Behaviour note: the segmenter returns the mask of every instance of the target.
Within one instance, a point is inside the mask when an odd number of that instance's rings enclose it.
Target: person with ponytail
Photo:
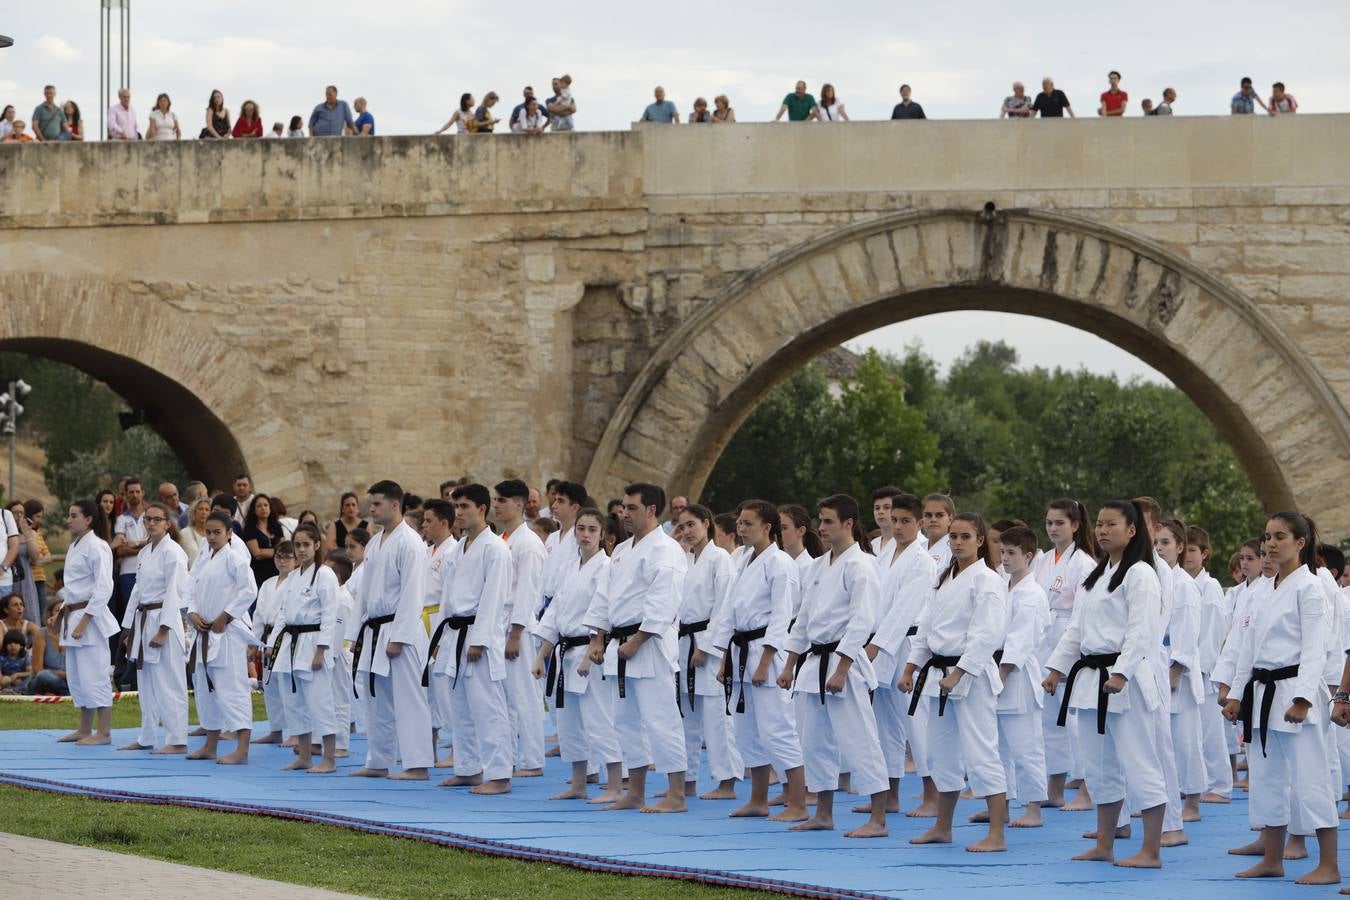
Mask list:
[[[119,633],[118,622],[108,608],[113,589],[113,560],[111,548],[102,536],[107,530],[102,510],[93,500],[81,499],[69,506],[67,521],[72,540],[65,557],[63,596],[65,603],[60,614],[60,644],[65,653],[66,678],[73,704],[80,712],[79,728],[57,740],[81,745],[109,744],[112,696],[109,672],[111,661],[110,639]]]
[[[1118,867],[1160,868],[1163,817],[1168,797],[1154,735],[1154,711],[1162,706],[1162,688],[1149,655],[1155,652],[1155,620],[1163,592],[1153,563],[1152,538],[1142,508],[1132,500],[1108,501],[1097,514],[1096,536],[1102,557],[1083,582],[1068,626],[1046,664],[1048,673],[1042,685],[1047,695],[1056,696],[1067,674],[1057,721],[1063,728],[1071,708],[1077,711],[1074,719],[1086,784],[1097,805],[1096,847],[1073,858],[1084,861],[1114,861]],[[1142,810],[1144,834],[1140,852],[1123,860],[1115,860],[1116,829],[1128,797],[1130,809]]]
[[[1038,651],[1038,659],[1045,660],[1049,658],[1068,626],[1081,585],[1097,563],[1097,551],[1086,509],[1076,500],[1061,497],[1046,504],[1045,529],[1053,549],[1038,558],[1033,566],[1033,576],[1046,592],[1050,603],[1051,627]],[[1081,785],[1082,769],[1074,729],[1058,726],[1058,710],[1054,703],[1045,703],[1041,711],[1047,770],[1047,807],[1064,807],[1070,811],[1092,809],[1091,797]],[[1065,806],[1065,785],[1069,778],[1080,779],[1079,795]]]
[[[206,731],[206,740],[200,748],[188,754],[187,759],[217,759],[217,747],[222,731],[235,732],[237,740],[236,750],[216,760],[223,765],[247,764],[253,717],[247,665],[248,648],[254,643],[249,611],[258,594],[253,568],[227,549],[232,530],[230,517],[222,512],[210,513],[204,528],[207,545],[190,571],[187,590],[190,649],[188,667],[192,675],[199,723]]]
[[[1319,866],[1296,881],[1300,884],[1338,884],[1335,788],[1330,782],[1326,738],[1328,696],[1324,676],[1329,619],[1323,587],[1317,576],[1315,525],[1299,512],[1279,512],[1269,518],[1262,539],[1266,557],[1275,570],[1271,591],[1250,607],[1250,624],[1242,633],[1236,675],[1223,714],[1231,721],[1241,720],[1249,745],[1249,817],[1253,826],[1261,828],[1262,861],[1238,874],[1238,878],[1284,877],[1285,833],[1292,828],[1300,835],[1316,834],[1319,847]]]
[[[316,525],[304,524],[297,527],[292,538],[297,561],[296,571],[287,578],[277,621],[278,634],[274,637],[272,678],[279,676],[288,732],[295,737],[298,757],[282,770],[303,770],[316,774],[335,772],[336,731],[338,726],[331,671],[336,657],[333,649],[341,638],[337,630],[338,585],[336,575],[320,560],[322,537]],[[321,739],[323,758],[317,765],[312,759],[312,739]]]
[[[1199,799],[1201,803],[1230,803],[1233,783],[1233,772],[1228,757],[1227,733],[1230,727],[1221,716],[1213,674],[1231,621],[1223,590],[1218,580],[1209,574],[1207,568],[1212,557],[1212,548],[1208,531],[1193,525],[1187,528],[1185,557],[1180,564],[1193,579],[1202,597],[1199,664],[1204,695],[1199,711],[1206,782],[1206,789]]]
[[[814,559],[822,555],[824,548],[819,535],[811,526],[809,513],[804,507],[797,504],[786,504],[778,507],[781,529],[781,547],[797,565],[799,576],[809,567]]]
[[[1199,799],[1207,784],[1200,716],[1204,695],[1199,659],[1202,609],[1203,601],[1194,580],[1180,564],[1186,552],[1187,529],[1181,521],[1172,519],[1164,522],[1153,538],[1155,554],[1166,566],[1165,574],[1171,577],[1173,599],[1158,659],[1169,685],[1168,706],[1170,714],[1169,728],[1180,790],[1184,803],[1180,814],[1183,822],[1200,820]]]
[[[833,830],[833,796],[840,787],[841,768],[851,773],[851,788],[871,798],[869,822],[845,833],[845,837],[868,838],[887,836],[886,809],[889,781],[868,693],[877,687],[875,672],[865,648],[873,636],[879,589],[876,567],[855,498],[837,493],[818,502],[820,533],[831,549],[810,568],[799,614],[788,635],[788,662],[778,679],[779,687],[795,691],[794,701],[806,774],[806,788],[818,794],[815,816],[790,828],[795,831]]]
[[[747,500],[739,505],[735,526],[742,548],[739,557],[733,557],[734,577],[725,602],[714,612],[708,630],[708,643],[721,651],[720,681],[723,686],[725,711],[732,719],[737,750],[752,777],[749,801],[729,814],[733,817],[766,817],[771,813],[768,795],[771,767],[776,765],[786,780],[785,810],[770,817],[772,821],[801,821],[807,819],[805,771],[789,692],[779,687],[778,678],[784,672],[785,649],[800,590],[798,566],[779,546],[781,517],[774,505],[762,500]],[[699,649],[692,660],[695,668],[708,665],[708,654]]]
[[[939,576],[937,591],[920,616],[899,690],[936,699],[936,714],[929,719],[929,756],[939,800],[935,825],[910,843],[951,843],[956,803],[967,780],[974,797],[986,800],[989,831],[984,838],[966,848],[973,852],[994,852],[1007,850],[1004,828],[1007,822],[1007,780],[999,752],[997,698],[1004,688],[995,654],[1002,644],[1007,627],[1007,592],[1001,576],[990,567],[986,522],[976,513],[961,513],[952,520],[946,540],[952,560]],[[911,701],[910,714],[917,712],[918,703]]]

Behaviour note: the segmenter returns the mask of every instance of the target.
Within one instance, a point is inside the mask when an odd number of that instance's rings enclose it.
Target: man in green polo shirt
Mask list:
[[[806,83],[802,81],[797,81],[794,92],[786,95],[774,120],[780,121],[786,112],[790,121],[796,122],[810,120],[816,112],[817,104],[815,98],[810,94],[806,92]]]

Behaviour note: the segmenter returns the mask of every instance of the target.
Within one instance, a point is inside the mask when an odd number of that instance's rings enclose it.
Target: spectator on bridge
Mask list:
[[[1019,119],[1031,119],[1037,114],[1032,98],[1026,95],[1023,83],[1015,80],[1012,85],[1013,94],[1005,98],[1000,114],[1000,118]]]
[[[515,130],[514,126],[516,121],[531,99],[536,99],[534,89],[530,86],[525,86],[522,92],[522,101],[512,109],[509,120],[512,125],[512,130]],[[540,106],[546,119],[550,117],[546,106]],[[558,79],[553,79],[554,84],[555,94],[557,90]]]
[[[511,132],[525,134],[542,134],[549,125],[550,121],[547,115],[539,104],[536,98],[531,96],[513,119],[511,123]]]
[[[809,121],[815,117],[817,109],[816,99],[806,91],[806,82],[799,80],[796,84],[793,92],[785,96],[775,117],[775,121],[780,121],[786,112],[789,121],[796,122]]]
[[[364,97],[357,97],[353,104],[357,117],[354,123],[354,135],[359,136],[375,136],[375,119],[369,111],[367,102]]]
[[[821,122],[848,122],[849,120],[844,103],[838,99],[834,86],[830,82],[821,86],[819,103],[816,108],[816,119]]]
[[[1298,104],[1292,94],[1287,93],[1283,82],[1274,82],[1268,105],[1268,113],[1272,116],[1283,114],[1293,114],[1297,112]]]
[[[708,104],[706,99],[702,97],[698,97],[694,102],[693,109],[688,120],[689,124],[713,123],[712,114],[708,108]]]
[[[463,93],[461,97],[459,107],[445,124],[433,134],[440,135],[453,126],[457,126],[457,133],[465,133],[468,129],[468,122],[472,117],[475,101],[472,93]]]
[[[304,121],[302,117],[298,115],[292,115],[286,134],[286,138],[303,138],[306,136],[304,130]]]
[[[555,132],[573,130],[574,126],[573,116],[576,111],[575,101],[571,92],[572,77],[568,73],[553,80],[554,95],[546,103],[546,110],[549,116],[551,129]]]
[[[118,102],[109,107],[107,118],[107,136],[109,140],[140,140],[140,134],[136,126],[136,115],[131,105],[131,94],[129,89],[123,88],[118,90]]]
[[[902,101],[893,108],[891,120],[926,119],[926,115],[922,106],[911,99],[911,86],[903,83],[898,90]]]
[[[66,123],[63,127],[63,132],[61,140],[83,141],[85,136],[83,126],[81,112],[77,103],[71,100],[64,102],[62,109],[66,117]]]
[[[248,138],[261,138],[263,134],[263,125],[257,104],[251,100],[247,100],[241,105],[240,114],[231,132],[232,137],[237,139]]]
[[[1109,89],[1101,94],[1098,115],[1105,117],[1124,117],[1128,101],[1128,93],[1119,89],[1119,85],[1122,77],[1119,71],[1113,70],[1108,73]]]
[[[227,139],[231,137],[231,119],[229,110],[225,105],[223,93],[217,89],[211,92],[205,112],[205,124],[199,135],[199,139]]]
[[[1255,91],[1250,77],[1242,77],[1239,91],[1233,95],[1230,104],[1230,115],[1249,115],[1254,114],[1255,108],[1258,104],[1265,111],[1269,111],[1266,105]]]
[[[1065,93],[1055,87],[1053,79],[1049,76],[1045,76],[1042,81],[1042,90],[1036,97],[1033,103],[1033,109],[1043,118],[1063,118],[1066,112],[1070,118],[1074,118],[1075,114]]]
[[[648,105],[642,114],[641,121],[665,124],[679,124],[679,113],[674,103],[666,99],[665,90],[661,85],[654,88],[654,102]]]
[[[343,136],[353,131],[354,121],[351,111],[346,101],[338,100],[338,88],[334,85],[328,85],[325,89],[325,101],[314,108],[308,122],[310,137]]]
[[[468,124],[468,132],[473,133],[493,133],[495,125],[500,123],[500,117],[492,117],[492,109],[500,99],[494,91],[489,91],[485,96],[482,104],[478,106]]]
[[[1169,87],[1164,89],[1162,96],[1162,100],[1153,111],[1153,116],[1173,116],[1172,104],[1175,100],[1177,95],[1173,88]]]
[[[714,124],[734,124],[736,121],[734,110],[730,105],[729,98],[724,94],[714,97],[714,109],[712,115],[712,120]]]
[[[265,137],[269,139],[278,139],[286,137],[286,131],[284,123],[278,121],[273,124],[272,129]]]
[[[149,115],[149,122],[146,134],[146,140],[155,141],[177,140],[181,139],[181,131],[176,114],[171,111],[171,101],[168,93],[160,93],[157,98],[155,107]]]
[[[34,141],[60,141],[66,119],[63,108],[55,103],[56,89],[53,85],[45,85],[44,90],[44,101],[35,108],[31,117],[31,124]]]
[[[0,112],[0,140],[6,139],[13,131],[13,125],[16,115],[16,108],[12,105],[5,105],[2,112]]]
[[[22,120],[13,120],[12,127],[10,133],[4,138],[4,142],[33,142],[33,137],[26,132],[26,123]]]
[[[1153,101],[1149,98],[1145,98],[1141,100],[1141,111],[1144,116],[1151,116],[1155,115],[1154,106]]]

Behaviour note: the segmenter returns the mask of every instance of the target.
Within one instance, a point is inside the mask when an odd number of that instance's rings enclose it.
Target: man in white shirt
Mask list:
[[[506,689],[514,739],[512,746],[518,746],[518,768],[514,774],[517,778],[543,776],[544,750],[542,685],[533,677],[532,668],[535,651],[532,629],[541,592],[541,577],[546,555],[542,541],[526,523],[525,513],[531,490],[521,479],[510,479],[499,483],[494,487],[493,516],[511,553],[513,574],[511,587],[502,612],[502,625],[505,635]]]
[[[138,479],[131,477],[124,482],[124,509],[114,523],[114,536],[111,546],[116,563],[116,576],[114,598],[111,610],[115,618],[121,621],[136,581],[138,566],[138,555],[141,549],[149,543],[149,534],[142,520],[145,509],[144,496],[144,487]],[[133,684],[135,672],[125,666],[126,652],[120,641],[114,649],[114,668],[120,684]]]

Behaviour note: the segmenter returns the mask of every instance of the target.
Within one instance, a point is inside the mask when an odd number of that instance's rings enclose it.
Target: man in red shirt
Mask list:
[[[1128,100],[1128,94],[1119,88],[1121,73],[1113,70],[1108,75],[1110,86],[1109,90],[1101,94],[1098,112],[1099,116],[1114,117],[1124,116]]]

